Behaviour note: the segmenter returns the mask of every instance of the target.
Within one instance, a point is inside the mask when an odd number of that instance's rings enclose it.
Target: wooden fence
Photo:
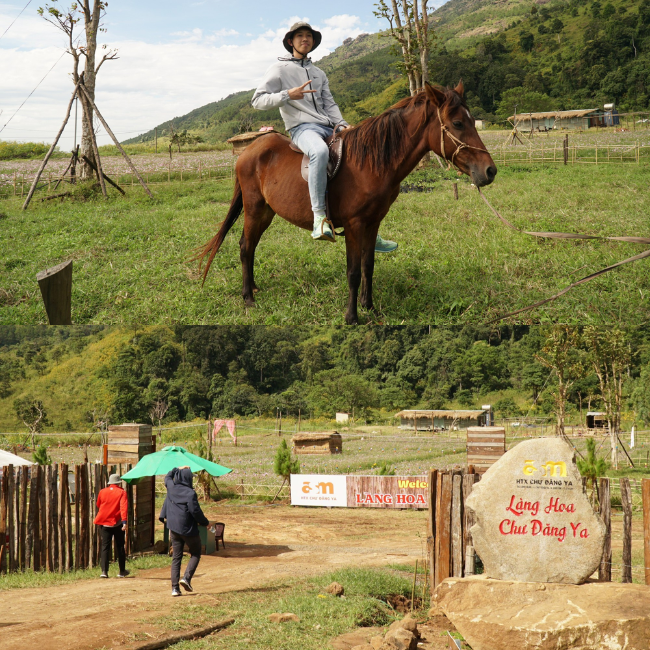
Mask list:
[[[631,145],[568,145],[567,150],[566,164],[638,164],[642,161],[650,163],[650,146],[637,143]],[[565,160],[565,148],[562,142],[557,142],[552,145],[543,143],[526,145],[502,145],[492,148],[490,152],[497,165],[528,164],[563,164]]]
[[[3,468],[0,497],[0,573],[23,571],[29,569],[63,573],[67,571],[96,567],[100,559],[100,544],[99,527],[92,523],[97,513],[96,498],[98,491],[106,486],[110,467],[98,464],[88,463],[69,467],[65,464],[42,466],[38,465],[15,468],[11,465]],[[129,485],[127,489],[128,502],[127,535],[127,555],[132,551],[134,528],[133,487]],[[132,466],[120,466],[125,473]]]
[[[442,580],[449,577],[465,577],[474,573],[474,551],[471,539],[470,529],[474,524],[473,515],[463,505],[480,477],[470,468],[470,472],[430,470],[429,475],[429,507],[427,523],[427,552],[431,593]],[[605,544],[597,579],[604,582],[612,582],[612,567],[620,567],[621,582],[628,583],[633,581],[633,573],[637,572],[637,580],[643,573],[645,584],[650,585],[650,479],[642,479],[638,501],[643,511],[643,565],[633,565],[632,530],[634,499],[630,478],[615,479],[599,478],[597,488],[597,503],[596,507],[606,526]],[[612,503],[621,507],[623,519],[622,542],[622,559],[620,565],[612,562]],[[612,498],[617,488],[618,498]]]
[[[152,185],[173,182],[193,183],[216,180],[232,179],[234,174],[234,162],[213,166],[205,166],[200,160],[198,165],[174,165],[170,162],[165,166],[155,170],[139,170],[147,185]],[[12,179],[0,184],[0,196],[18,196],[22,198],[29,190],[34,179],[34,175],[27,175],[14,172]],[[41,177],[41,183],[38,189],[46,189],[47,193],[66,191],[73,178],[69,173],[64,175],[53,172],[48,172]],[[108,176],[116,183],[124,188],[140,184],[134,174],[128,171],[119,172],[108,172]],[[80,182],[77,175],[74,182]]]

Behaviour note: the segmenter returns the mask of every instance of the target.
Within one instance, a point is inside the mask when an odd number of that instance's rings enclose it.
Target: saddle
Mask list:
[[[332,135],[327,137],[325,141],[329,149],[329,158],[327,168],[327,175],[329,180],[333,179],[338,172],[342,160],[343,140],[338,135],[339,124],[336,126]],[[289,145],[290,149],[298,153],[302,153],[303,157],[301,164],[301,172],[302,178],[306,181],[308,180],[309,164],[309,156],[303,153],[302,150],[291,141]]]

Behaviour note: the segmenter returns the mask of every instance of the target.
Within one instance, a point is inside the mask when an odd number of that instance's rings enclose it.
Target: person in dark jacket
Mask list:
[[[199,505],[197,496],[192,485],[193,476],[189,466],[174,468],[165,476],[165,485],[167,489],[167,495],[159,516],[159,520],[166,523],[170,536],[170,541],[173,551],[173,558],[171,568],[172,596],[181,596],[179,585],[189,592],[193,591],[191,581],[201,558],[201,543],[198,525],[208,526],[209,522],[203,513]],[[186,543],[191,556],[183,577],[179,581],[183,550]]]

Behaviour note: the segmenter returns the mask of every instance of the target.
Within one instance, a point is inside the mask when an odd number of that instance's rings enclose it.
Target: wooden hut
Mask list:
[[[400,429],[424,431],[447,430],[464,430],[471,426],[484,426],[487,422],[487,418],[490,412],[489,408],[479,410],[402,410],[393,417],[400,417]]]
[[[250,144],[259,137],[276,131],[272,130],[267,130],[263,131],[248,132],[236,135],[227,140],[228,143],[232,144],[233,148],[233,155],[238,155]]]
[[[580,130],[598,126],[605,126],[605,119],[602,113],[597,109],[581,109],[577,110],[556,111],[521,113],[513,115],[508,118],[520,131],[546,131],[554,129],[569,129]]]
[[[342,453],[342,437],[337,431],[332,432],[310,433],[297,434],[292,437],[293,449],[295,454],[333,454]]]

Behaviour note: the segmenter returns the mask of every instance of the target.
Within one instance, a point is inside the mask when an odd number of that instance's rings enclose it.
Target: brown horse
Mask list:
[[[345,319],[348,324],[358,323],[357,300],[361,281],[361,305],[367,309],[373,309],[372,288],[375,242],[380,223],[399,194],[401,181],[412,171],[425,154],[431,150],[470,176],[475,185],[483,186],[492,182],[497,172],[495,164],[480,138],[465,102],[463,85],[461,81],[455,89],[440,89],[429,85],[417,95],[403,99],[383,113],[341,133],[344,140],[343,159],[338,175],[330,182],[328,188],[330,217],[335,227],[344,229],[347,258],[347,272],[349,295]],[[302,156],[289,149],[289,139],[279,134],[270,134],[259,138],[242,153],[237,162],[234,194],[229,211],[217,234],[200,251],[196,259],[209,258],[203,276],[204,282],[210,265],[225,237],[243,209],[245,214],[243,231],[240,241],[240,256],[243,274],[243,297],[247,306],[254,306],[254,293],[258,291],[253,274],[255,248],[276,214],[298,227],[311,231],[313,220],[307,182],[302,179],[300,169]]]

